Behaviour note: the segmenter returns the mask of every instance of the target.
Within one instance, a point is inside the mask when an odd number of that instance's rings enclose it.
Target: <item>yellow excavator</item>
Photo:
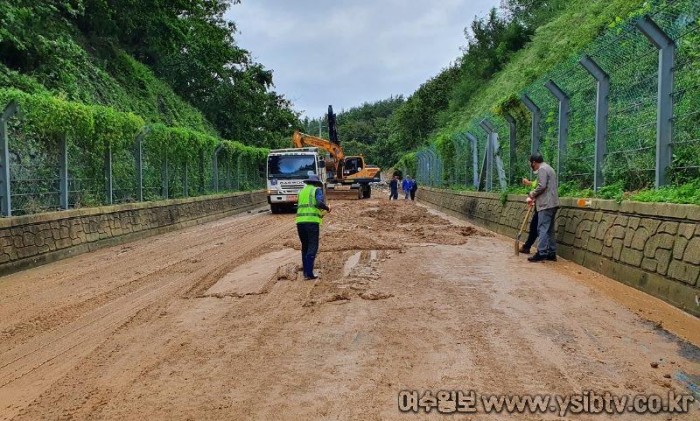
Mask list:
[[[335,116],[332,111],[333,107],[329,106],[329,133],[332,140],[329,140],[295,131],[292,138],[294,148],[315,147],[327,152],[329,156],[325,161],[326,175],[326,188],[329,198],[363,199],[372,197],[370,183],[381,181],[380,168],[376,166],[366,164],[363,156],[346,156],[337,139],[337,132],[335,126]]]

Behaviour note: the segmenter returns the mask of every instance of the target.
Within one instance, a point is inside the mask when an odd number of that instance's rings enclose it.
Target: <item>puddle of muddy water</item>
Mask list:
[[[675,372],[674,378],[685,386],[697,400],[700,400],[700,375],[694,375],[686,373],[682,371]]]
[[[284,249],[264,254],[251,261],[245,263],[237,267],[223,277],[215,284],[206,291],[205,296],[220,296],[224,295],[241,296],[253,294],[260,294],[268,283],[276,274],[279,268],[294,262],[298,259],[298,251],[291,249]]]

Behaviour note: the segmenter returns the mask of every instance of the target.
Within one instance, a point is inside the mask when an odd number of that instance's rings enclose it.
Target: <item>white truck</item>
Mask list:
[[[324,191],[326,182],[325,157],[319,153],[319,149],[315,147],[279,149],[269,151],[267,162],[267,199],[272,213],[280,213],[286,210],[291,211],[295,208],[298,201],[298,194],[305,185],[304,181],[312,174],[317,175],[324,185]]]

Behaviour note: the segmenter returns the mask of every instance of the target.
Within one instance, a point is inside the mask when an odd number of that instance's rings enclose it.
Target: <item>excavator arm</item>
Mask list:
[[[345,157],[343,150],[339,145],[333,143],[328,140],[310,135],[304,134],[297,130],[293,135],[293,143],[295,148],[310,147],[316,147],[324,150],[328,152],[335,162],[341,162]]]

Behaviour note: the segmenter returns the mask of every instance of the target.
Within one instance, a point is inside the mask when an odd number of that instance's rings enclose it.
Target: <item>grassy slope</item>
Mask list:
[[[560,63],[566,61],[573,55],[582,50],[605,30],[609,24],[619,18],[623,19],[643,4],[643,0],[572,0],[557,18],[537,29],[536,34],[526,48],[515,54],[507,66],[486,84],[463,109],[458,110],[448,117],[448,124],[439,130],[437,134],[449,135],[466,127],[471,119],[489,111],[493,111],[501,102],[513,96],[517,96],[523,89]]]
[[[140,116],[150,123],[161,123],[171,126],[183,127],[213,135],[217,134],[212,126],[198,110],[183,100],[164,82],[158,79],[149,68],[136,60],[123,51],[106,44],[91,43],[75,33],[64,33],[57,42],[56,53],[30,73],[23,74],[10,69],[0,63],[0,87],[10,87],[19,89],[28,93],[47,93],[64,99],[90,104],[106,105],[125,112],[132,112]]]

